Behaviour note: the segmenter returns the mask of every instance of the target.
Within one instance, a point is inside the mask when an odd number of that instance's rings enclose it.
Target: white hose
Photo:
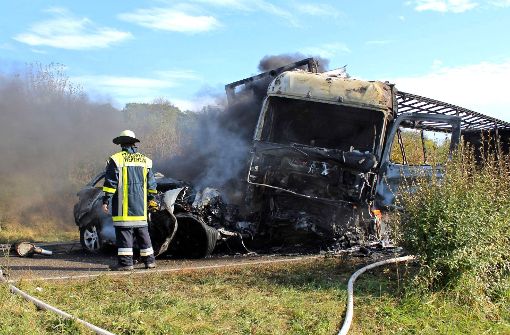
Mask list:
[[[337,335],[346,335],[350,328],[352,322],[353,314],[353,287],[354,283],[358,276],[359,276],[366,271],[374,268],[380,266],[395,263],[414,260],[416,256],[404,256],[385,260],[370,264],[360,269],[353,274],[350,278],[348,282],[348,288],[347,286],[348,295],[347,308],[343,325],[342,326]]]
[[[95,332],[100,335],[115,335],[115,334],[103,329],[96,326],[81,319],[75,317],[65,312],[45,303],[37,298],[33,297],[14,286],[8,283],[9,288],[12,293],[17,294],[29,301],[35,304],[38,308],[50,311],[55,313],[67,319],[71,319],[76,321],[82,324]],[[0,268],[0,282],[6,282],[5,277],[4,279],[2,271]]]
[[[356,279],[364,272],[379,266],[395,263],[414,260],[416,256],[405,256],[377,262],[368,265],[355,272],[350,278],[348,284],[348,298],[346,314],[342,328],[339,330],[338,335],[346,335],[350,328],[353,316],[353,286]],[[41,301],[29,295],[10,284],[8,285],[12,293],[19,294],[27,300],[32,302],[37,306],[42,309],[48,310],[67,318],[75,320],[101,335],[116,335],[114,334],[73,316]],[[254,265],[264,263],[270,263],[290,260],[272,260],[268,261],[243,263],[224,265],[201,266],[181,269],[166,269],[163,271],[156,271],[159,272],[176,272],[180,270],[193,270],[243,266],[246,265]],[[56,279],[72,279],[82,277],[91,277],[89,276],[76,276],[74,277],[61,277]],[[0,271],[0,281],[6,282],[1,270]],[[299,257],[289,261],[301,260],[308,257]],[[316,256],[310,258],[318,258]],[[49,279],[54,279],[56,278],[46,278]]]

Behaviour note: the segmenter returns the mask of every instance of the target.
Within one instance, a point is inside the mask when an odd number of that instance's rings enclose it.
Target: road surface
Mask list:
[[[44,245],[43,248],[54,251],[52,256],[35,255],[31,257],[5,256],[0,258],[0,264],[7,279],[12,281],[40,279],[51,280],[94,277],[101,275],[118,275],[126,273],[110,271],[109,266],[116,264],[116,256],[114,251],[95,254],[90,254],[83,251],[79,243]],[[315,255],[240,255],[235,256],[218,256],[196,260],[188,260],[165,258],[157,258],[158,267],[154,270],[144,270],[144,263],[136,264],[134,273],[161,272],[174,272],[188,269],[192,270],[222,267],[229,267],[274,262],[287,262],[298,261],[304,258],[322,257]]]

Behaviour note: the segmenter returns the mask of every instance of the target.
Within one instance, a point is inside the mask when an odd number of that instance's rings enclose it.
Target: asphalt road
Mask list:
[[[94,277],[101,275],[122,275],[126,273],[110,271],[108,266],[116,264],[116,256],[114,251],[95,254],[90,254],[83,251],[78,243],[46,245],[43,248],[54,251],[52,256],[35,255],[31,257],[5,256],[0,258],[0,264],[7,279],[12,281],[41,279],[51,280]],[[149,272],[173,272],[185,270],[194,270],[223,267],[229,267],[274,262],[289,262],[298,261],[304,258],[321,257],[316,255],[301,256],[269,255],[239,255],[235,256],[218,256],[196,260],[190,260],[163,258],[157,259],[157,270],[145,270],[143,263],[135,265],[134,274],[141,274]]]

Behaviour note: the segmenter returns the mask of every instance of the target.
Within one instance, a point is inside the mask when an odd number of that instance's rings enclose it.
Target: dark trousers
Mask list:
[[[126,266],[133,265],[133,242],[135,237],[140,251],[141,260],[147,264],[155,262],[155,258],[147,226],[143,227],[139,227],[135,228],[129,227],[115,227],[116,237],[116,243],[118,250],[118,259],[119,265]]]

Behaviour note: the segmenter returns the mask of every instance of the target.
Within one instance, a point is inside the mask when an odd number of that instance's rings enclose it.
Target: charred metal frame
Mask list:
[[[397,115],[412,113],[420,114],[458,116],[461,118],[461,131],[469,130],[482,131],[510,129],[510,123],[458,106],[414,94],[398,91],[396,95],[398,103],[398,108]],[[440,131],[446,131],[448,130],[439,124],[433,123],[423,123],[417,128],[422,129]]]
[[[317,61],[313,58],[307,58],[300,61],[294,62],[279,68],[268,71],[255,76],[236,81],[229,84],[225,85],[225,89],[227,97],[228,104],[231,105],[235,98],[236,90],[235,92],[236,87],[254,82],[265,78],[270,76],[274,78],[281,73],[285,71],[289,71],[300,67],[307,66],[308,71],[314,73],[318,73],[318,65]]]
[[[401,91],[396,91],[396,95],[398,106],[396,116],[406,113],[431,114],[455,116],[461,117],[461,131],[469,130],[480,131],[510,129],[510,123],[455,105],[448,103],[414,94]],[[309,72],[318,73],[318,62],[313,58],[307,58],[300,61],[295,62],[273,70],[269,71],[225,85],[227,100],[229,105],[234,102],[237,87],[258,81],[267,77],[275,77],[283,72],[306,66]],[[430,123],[424,123],[415,128],[421,129],[447,132],[448,130],[442,128],[440,124]]]
[[[445,132],[451,133],[451,143],[450,152],[455,148],[455,143],[458,143],[460,139],[462,119],[455,115],[445,115],[425,113],[401,113],[394,122],[393,128],[387,135],[387,140],[385,144],[383,156],[381,158],[381,166],[388,162],[392,144],[392,140],[399,131],[399,126],[412,122],[410,123],[417,125],[416,128],[428,130],[436,130],[441,129]],[[424,124],[423,119],[426,118],[428,122]],[[434,124],[435,128],[430,126]]]

